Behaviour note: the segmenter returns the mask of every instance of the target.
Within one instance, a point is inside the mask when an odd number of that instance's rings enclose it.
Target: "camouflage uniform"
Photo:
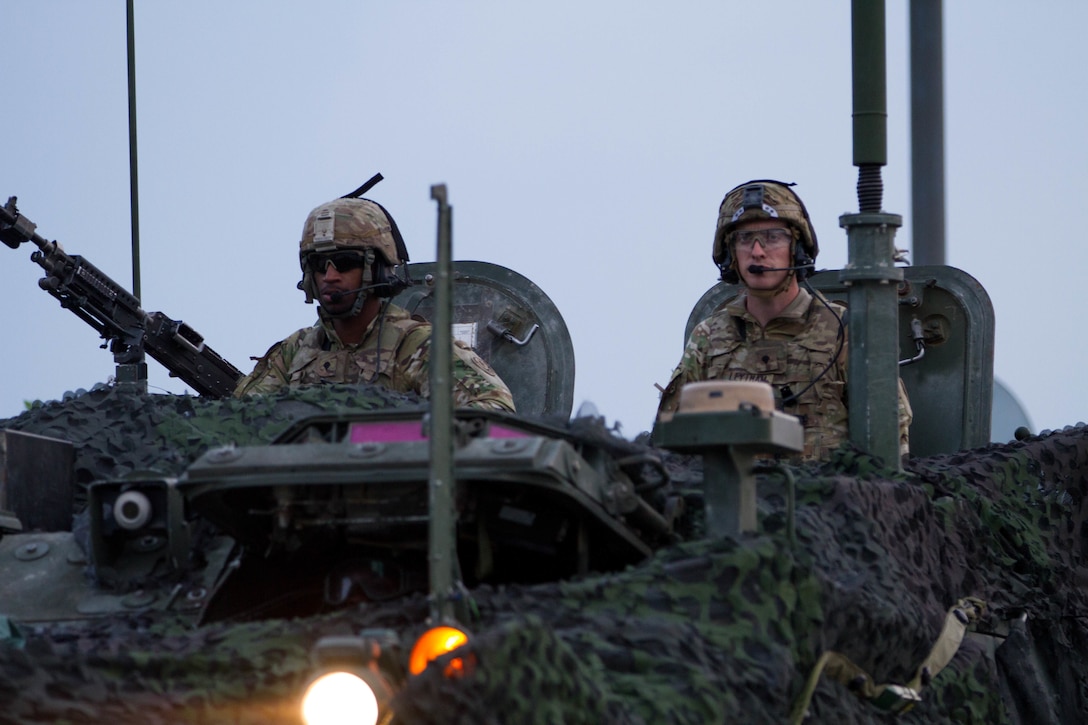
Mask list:
[[[344,345],[324,317],[313,327],[298,330],[282,342],[273,345],[257,363],[252,373],[241,380],[234,392],[235,397],[272,392],[283,387],[330,383],[376,383],[399,392],[414,392],[426,398],[429,394],[428,366],[431,325],[424,320],[391,303],[385,303],[383,310],[368,328],[362,342],[356,345]],[[455,341],[453,353],[454,402],[456,406],[515,412],[515,407],[510,390],[489,365],[463,342]]]
[[[807,291],[801,288],[793,301],[763,329],[746,309],[747,293],[742,293],[695,327],[685,349],[683,356],[661,398],[658,413],[676,411],[681,387],[690,382],[716,379],[768,382],[774,390],[777,407],[800,418],[804,429],[804,459],[821,459],[849,438],[846,394],[847,366],[847,345],[844,338],[842,355],[831,364],[837,348],[840,326],[834,315]],[[900,453],[905,455],[909,449],[909,428],[913,415],[901,380],[899,386],[899,413]],[[810,388],[801,393],[830,363],[830,369]],[[842,305],[830,303],[840,317],[846,312]],[[799,393],[799,398],[783,406],[782,400]]]

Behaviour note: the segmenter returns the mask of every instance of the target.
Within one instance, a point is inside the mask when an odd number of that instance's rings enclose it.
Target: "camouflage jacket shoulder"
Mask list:
[[[252,373],[241,381],[234,392],[235,396],[272,392],[283,387],[331,383],[374,383],[401,392],[414,392],[425,398],[429,395],[429,359],[431,324],[388,302],[357,345],[345,345],[338,338],[331,324],[322,318],[314,326],[299,330],[271,348],[257,363]],[[459,341],[454,343],[454,397],[456,406],[513,411],[514,406],[510,390],[489,365],[470,348]]]
[[[848,438],[848,417],[846,388],[848,344],[844,318],[846,308],[840,304],[816,298],[802,289],[790,304],[764,327],[746,310],[746,294],[741,294],[695,327],[687,343],[683,356],[662,396],[658,412],[673,412],[678,404],[680,388],[686,383],[713,379],[767,382],[773,387],[777,408],[800,418],[805,430],[805,458],[823,457]],[[905,391],[900,382],[900,421],[901,447],[906,452],[911,415]]]

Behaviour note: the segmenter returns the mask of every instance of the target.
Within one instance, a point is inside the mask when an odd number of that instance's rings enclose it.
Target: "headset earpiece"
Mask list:
[[[411,285],[411,280],[397,276],[395,269],[390,267],[380,256],[375,261],[373,267],[373,284],[377,285],[372,292],[376,296],[386,298],[392,298]]]
[[[809,256],[804,248],[803,244],[797,243],[795,245],[793,264],[798,281],[806,280],[814,271],[814,260]]]
[[[720,279],[724,282],[730,284],[738,284],[740,280],[738,273],[734,268],[732,254],[727,251],[720,269]]]

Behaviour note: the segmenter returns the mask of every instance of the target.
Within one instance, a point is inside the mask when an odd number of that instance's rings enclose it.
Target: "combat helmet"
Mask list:
[[[313,271],[308,263],[308,258],[314,254],[329,254],[339,251],[358,251],[365,260],[363,284],[372,285],[371,293],[383,297],[393,297],[406,286],[406,282],[395,275],[396,268],[409,260],[406,247],[394,220],[378,202],[349,195],[322,204],[310,211],[305,221],[300,241],[299,260],[303,276],[298,286],[306,293],[306,303],[311,303],[318,295]],[[356,307],[360,307],[364,295],[358,295]],[[357,309],[347,314],[356,314]]]
[[[812,271],[812,266],[818,254],[817,238],[806,208],[798,195],[790,187],[794,184],[779,181],[762,179],[749,181],[735,187],[726,194],[720,206],[713,248],[713,260],[721,271],[721,280],[734,284],[740,281],[729,238],[738,224],[744,221],[756,219],[781,219],[794,231],[794,243],[791,250],[794,266],[802,268],[795,271],[799,279],[805,279]]]

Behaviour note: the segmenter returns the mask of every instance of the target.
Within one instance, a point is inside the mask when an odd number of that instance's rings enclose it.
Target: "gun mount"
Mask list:
[[[203,337],[189,325],[159,312],[145,312],[135,296],[83,257],[66,253],[58,242],[45,239],[36,232],[36,224],[19,212],[13,195],[0,210],[0,240],[14,250],[27,241],[37,246],[30,259],[46,271],[38,285],[97,331],[113,353],[119,382],[146,386],[145,352],[201,395],[220,397],[229,395],[243,373],[205,344]]]

